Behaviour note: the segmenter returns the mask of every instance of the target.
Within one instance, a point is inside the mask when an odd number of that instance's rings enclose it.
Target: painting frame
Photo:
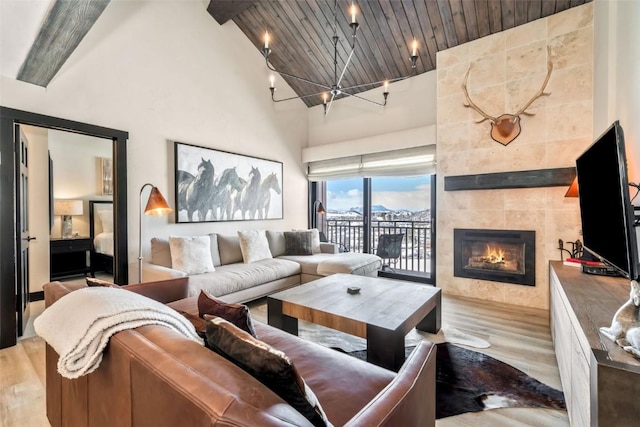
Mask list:
[[[101,195],[113,195],[113,159],[110,157],[99,157],[100,169],[100,175],[101,191]]]
[[[283,162],[241,154],[182,142],[174,141],[174,210],[176,223],[220,222],[284,219],[283,180]]]

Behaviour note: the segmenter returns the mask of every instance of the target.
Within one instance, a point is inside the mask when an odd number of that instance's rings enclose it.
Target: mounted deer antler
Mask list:
[[[496,117],[491,116],[480,109],[470,98],[467,88],[467,83],[471,66],[467,71],[462,86],[467,102],[464,106],[473,109],[484,117],[475,123],[481,123],[487,120],[491,121],[491,137],[496,141],[506,146],[516,138],[521,133],[520,117],[522,114],[531,116],[535,113],[527,113],[526,109],[530,107],[535,100],[541,97],[551,95],[548,93],[544,92],[550,78],[553,68],[553,64],[551,58],[551,49],[549,45],[547,48],[547,75],[539,91],[515,114],[510,114],[506,113]]]

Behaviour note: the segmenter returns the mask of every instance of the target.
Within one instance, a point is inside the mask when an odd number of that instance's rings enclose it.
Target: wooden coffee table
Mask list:
[[[335,274],[290,289],[275,293],[267,297],[268,311],[268,323],[294,335],[298,335],[298,320],[304,320],[367,339],[367,361],[392,370],[397,371],[405,361],[405,336],[414,327],[425,332],[438,333],[441,323],[441,290],[435,287],[397,280],[345,274]],[[353,286],[361,288],[358,294],[349,294],[346,289]]]

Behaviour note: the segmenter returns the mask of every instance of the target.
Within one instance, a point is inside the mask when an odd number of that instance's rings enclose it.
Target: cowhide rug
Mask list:
[[[512,366],[479,352],[464,348],[446,342],[437,344],[436,363],[437,371],[436,394],[436,418],[439,419],[468,412],[478,412],[495,408],[514,407],[547,408],[566,410],[563,393],[544,384]],[[353,356],[366,360],[366,349],[347,353]],[[406,347],[407,355],[416,347]]]

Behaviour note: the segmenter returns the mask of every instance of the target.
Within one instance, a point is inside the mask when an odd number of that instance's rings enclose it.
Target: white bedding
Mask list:
[[[97,253],[105,254],[106,255],[113,256],[114,252],[114,241],[113,232],[102,232],[95,236],[94,241],[94,246]]]

